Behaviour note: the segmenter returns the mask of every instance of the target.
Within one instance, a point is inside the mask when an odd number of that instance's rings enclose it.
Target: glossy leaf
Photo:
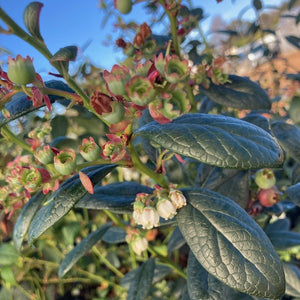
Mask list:
[[[172,252],[182,247],[186,242],[179,228],[177,227],[176,227],[171,236],[168,242],[167,246],[168,252]]]
[[[269,121],[267,118],[262,115],[258,114],[252,113],[242,119],[242,120],[253,124],[265,130],[266,132],[271,133]]]
[[[281,121],[278,121],[271,124],[271,128],[273,133],[285,151],[293,158],[299,162],[300,162],[300,130],[297,126],[289,124],[286,123]]]
[[[67,180],[60,186],[58,190],[53,193],[48,200],[44,205],[37,213],[33,219],[29,229],[28,239],[29,243],[31,243],[42,234],[49,228],[67,214],[72,208],[84,195],[88,193],[81,183],[78,174],[77,174]],[[92,183],[95,184],[97,183],[110,172],[115,168],[115,165],[105,165],[101,166],[95,166],[82,169],[82,172],[86,173],[89,177]]]
[[[30,2],[25,9],[24,14],[24,22],[27,29],[31,35],[43,43],[43,39],[40,33],[39,19],[41,10],[44,5],[43,3],[37,2]]]
[[[284,270],[286,281],[286,294],[295,297],[300,297],[300,273],[299,268],[291,264],[283,263]]]
[[[137,193],[142,193],[142,192],[151,194],[154,190],[146,186],[141,185],[135,182],[120,182],[118,183],[114,183],[103,186],[95,187],[93,195],[87,193],[76,205],[76,207],[82,208],[104,210],[102,209],[107,209],[114,212],[119,213],[127,213],[132,212],[133,207],[132,204],[134,201]]]
[[[188,201],[188,205],[180,209],[176,217],[179,227],[182,233],[196,258],[208,272],[227,285],[241,292],[256,296],[276,299],[284,295],[285,285],[284,275],[281,262],[276,252],[271,243],[263,231],[253,219],[238,205],[230,199],[219,194],[210,191],[199,189],[187,189],[183,191]]]
[[[286,191],[287,194],[292,201],[298,206],[300,206],[300,183],[298,183],[294,185],[287,188]]]
[[[17,220],[14,226],[13,235],[14,244],[17,250],[20,251],[22,244],[23,241],[28,229],[32,219],[40,206],[42,202],[45,198],[45,196],[42,192],[38,192],[40,193],[35,194],[24,207],[19,215]]]
[[[130,283],[129,292],[128,290],[127,300],[144,300],[147,296],[150,290],[152,283],[154,272],[155,266],[155,262],[153,258],[150,258],[139,267],[135,273]]]
[[[300,233],[290,231],[286,230],[278,230],[280,231],[276,231],[268,232],[267,234],[275,249],[279,251],[282,250],[287,250],[290,248],[300,245]]]
[[[287,41],[297,48],[300,49],[300,38],[295,36],[290,35],[285,37]]]
[[[3,115],[1,111],[0,114],[0,127],[1,127],[9,122],[14,120],[31,112],[34,111],[38,110],[39,108],[32,106],[32,102],[31,100],[27,100],[27,96],[26,94],[22,92],[17,94],[13,96],[10,102],[6,103],[5,108],[9,111],[10,115],[10,119],[6,119]],[[67,86],[64,82],[57,80],[52,80],[44,83],[47,87],[61,90],[69,92],[73,92],[73,90]],[[60,97],[62,96],[49,95],[51,102],[52,103],[58,100],[62,100],[66,98]],[[67,102],[69,103],[69,99]]]
[[[187,285],[189,296],[191,300],[208,299],[230,299],[229,295],[231,294],[231,289],[206,271],[202,266],[197,260],[191,250],[188,257],[187,274]]]
[[[51,63],[59,61],[67,62],[71,61],[75,61],[77,54],[78,48],[75,46],[67,46],[58,50],[53,56],[50,61]]]
[[[200,86],[201,92],[203,93],[216,103],[229,107],[237,108],[242,109],[250,109],[254,110],[263,109],[271,109],[271,103],[269,98],[265,91],[256,83],[252,81],[245,77],[241,77],[234,75],[229,75],[229,80],[232,82],[222,85],[218,85],[211,83],[209,88],[206,89]]]
[[[73,266],[76,262],[90,250],[101,238],[109,228],[111,225],[111,223],[107,223],[91,233],[86,237],[70,251],[62,261],[59,268],[58,273],[58,274],[60,278],[64,276]]]
[[[282,165],[283,159],[283,154],[281,149],[273,137],[260,128],[247,122],[232,118],[218,115],[199,114],[187,114],[167,124],[160,124],[152,122],[138,129],[134,134],[147,138],[156,144],[181,155],[189,157],[205,163],[225,168],[236,168],[243,169],[269,167],[278,167]]]
[[[123,228],[117,227],[110,227],[104,234],[102,238],[103,241],[107,243],[121,243],[125,242],[126,234],[126,233]]]

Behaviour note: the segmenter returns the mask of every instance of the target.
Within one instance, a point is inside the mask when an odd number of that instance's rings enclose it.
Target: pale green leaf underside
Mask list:
[[[176,217],[180,229],[187,242],[197,259],[207,271],[221,281],[234,289],[244,293],[260,297],[264,297],[272,299],[278,299],[284,294],[285,288],[285,280],[281,262],[272,245],[263,231],[251,217],[239,206],[230,199],[216,193],[200,189],[188,190],[184,191],[189,203],[187,206],[180,209]]]
[[[233,168],[244,169],[268,167],[278,167],[282,165],[283,159],[283,154],[281,148],[272,136],[262,129],[252,124],[234,118],[216,115],[199,114],[187,114],[167,124],[159,124],[156,122],[152,122],[138,129],[135,134],[144,137],[161,146],[167,149],[184,156],[193,158],[207,164],[213,165],[225,168]]]

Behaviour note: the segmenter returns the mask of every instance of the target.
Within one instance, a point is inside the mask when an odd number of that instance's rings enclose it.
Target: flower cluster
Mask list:
[[[136,197],[134,204],[133,218],[136,224],[141,225],[143,229],[151,229],[155,227],[159,226],[159,219],[160,217],[166,220],[171,219],[177,214],[177,210],[186,205],[186,199],[182,192],[178,190],[174,189],[167,190],[156,186],[156,189],[153,194],[139,193]]]
[[[146,250],[147,250],[148,246],[148,241],[144,234],[142,234],[139,230],[134,228],[128,227],[127,229],[127,233],[126,240],[129,245],[131,245],[131,246],[133,250],[137,255],[141,255],[141,253]]]

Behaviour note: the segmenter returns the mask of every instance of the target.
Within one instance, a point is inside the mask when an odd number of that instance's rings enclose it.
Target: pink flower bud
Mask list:
[[[161,198],[156,205],[156,210],[157,208],[158,215],[166,220],[173,218],[177,213],[175,207],[169,199],[165,198]]]
[[[25,85],[31,83],[35,80],[36,74],[32,61],[32,60],[28,55],[25,59],[20,55],[16,55],[18,56],[14,59],[13,59],[9,57],[8,60],[8,66],[7,75],[10,80],[14,83],[18,85]]]
[[[172,203],[175,207],[177,209],[178,209],[186,205],[186,199],[182,192],[178,190],[172,189],[171,189],[169,193],[169,197]]]
[[[41,186],[42,182],[42,176],[38,169],[34,167],[30,166],[32,167],[23,167],[20,169],[19,176],[19,180],[22,185],[29,191],[34,191]]]

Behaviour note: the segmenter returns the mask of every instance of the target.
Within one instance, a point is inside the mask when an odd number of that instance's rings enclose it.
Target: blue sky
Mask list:
[[[108,47],[104,45],[107,39],[108,34],[114,33],[113,25],[110,21],[103,29],[102,22],[105,16],[98,6],[98,0],[90,0],[86,1],[78,0],[40,0],[44,5],[41,12],[40,23],[41,32],[48,47],[53,53],[62,47],[70,45],[76,45],[81,49],[88,43],[90,44],[84,51],[79,53],[79,58],[83,59],[87,58],[96,65],[107,69],[111,69],[112,65],[122,58],[122,53],[114,46]],[[206,19],[200,23],[206,33],[214,15],[220,15],[226,21],[235,18],[244,7],[251,4],[252,0],[225,0],[217,5],[216,0],[208,0],[200,1],[194,0],[195,7],[198,6],[204,9]],[[0,46],[10,51],[13,58],[18,54],[33,57],[36,70],[44,77],[48,77],[47,73],[52,70],[48,62],[36,51],[32,47],[16,37],[0,34]],[[27,0],[2,0],[1,7],[20,25],[25,29],[23,22],[23,11],[27,4],[32,1]],[[134,6],[132,12],[126,16],[126,21],[130,20],[140,23],[147,21],[148,17],[143,9],[144,2]],[[276,5],[284,1],[282,0],[263,0],[264,5]],[[254,15],[252,10],[248,10],[244,17],[251,19]],[[0,25],[6,28],[4,24],[0,22]],[[5,60],[1,56],[0,61]],[[114,38],[118,37],[117,33]]]

